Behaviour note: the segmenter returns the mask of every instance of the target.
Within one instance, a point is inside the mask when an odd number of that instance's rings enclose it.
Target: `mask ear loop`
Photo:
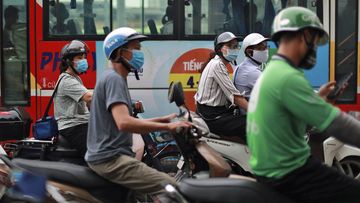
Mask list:
[[[128,61],[127,59],[126,59],[122,56],[120,56],[119,60],[115,62],[123,64],[126,69],[130,72],[134,72],[136,80],[140,80],[138,72],[136,69],[131,68],[131,66]],[[120,50],[120,55],[122,51],[123,50]]]
[[[307,51],[305,55],[301,61],[303,61],[308,55],[311,50],[314,50],[314,48],[316,45],[314,43],[316,36],[317,35],[319,34],[315,31],[313,32],[310,32],[311,38],[309,42],[307,39],[305,33],[305,32],[303,29],[302,34],[304,38],[304,40],[307,46]]]
[[[66,60],[67,65],[72,69],[75,74],[80,75],[80,73],[78,73],[73,65],[73,64],[68,57]]]

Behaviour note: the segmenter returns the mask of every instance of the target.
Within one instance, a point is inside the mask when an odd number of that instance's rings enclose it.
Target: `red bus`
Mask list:
[[[103,40],[108,32],[118,27],[129,26],[148,36],[149,40],[142,43],[142,48],[145,54],[145,65],[138,82],[134,77],[129,77],[128,84],[133,98],[144,101],[145,117],[158,116],[177,111],[176,107],[167,103],[167,88],[171,81],[180,80],[184,85],[187,102],[194,109],[193,97],[200,75],[199,70],[213,48],[213,41],[216,35],[224,31],[230,31],[243,37],[252,32],[257,32],[270,37],[272,20],[278,11],[285,7],[294,6],[304,6],[316,12],[324,24],[326,30],[330,33],[331,41],[326,45],[318,48],[318,65],[312,70],[305,73],[315,89],[329,80],[337,79],[348,72],[355,72],[347,91],[339,100],[339,106],[347,111],[360,110],[358,86],[359,51],[359,2],[343,0],[178,0],[14,0],[2,0],[0,4],[1,27],[0,36],[0,61],[1,98],[0,107],[17,106],[25,109],[31,115],[32,121],[40,118],[44,112],[59,74],[59,50],[70,40],[77,39],[85,41],[91,49],[88,59],[90,67],[86,74],[81,76],[86,88],[93,89],[96,83],[96,78],[108,65],[102,50]],[[270,43],[270,53],[274,53],[276,46]],[[241,62],[244,56],[242,54],[236,61]],[[346,14],[346,23],[342,20]],[[231,73],[234,67],[228,67]]]

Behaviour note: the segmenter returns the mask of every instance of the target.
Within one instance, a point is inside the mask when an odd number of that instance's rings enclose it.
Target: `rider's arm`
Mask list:
[[[325,133],[330,136],[332,136],[343,142],[347,144],[353,145],[357,147],[360,147],[360,122],[351,116],[345,113],[341,112],[336,117],[330,125],[325,129],[324,133]]]
[[[153,131],[165,130],[175,132],[178,127],[187,127],[191,125],[187,122],[179,122],[167,123],[155,122],[147,120],[134,118],[134,117],[129,115],[129,111],[127,105],[123,103],[116,103],[112,105],[111,105],[110,109],[115,122],[119,130],[135,133],[144,134],[146,134]]]
[[[93,92],[91,91],[87,91],[81,98],[81,100],[85,101],[87,106],[90,106],[93,94]]]
[[[239,106],[243,109],[247,111],[248,105],[248,101],[243,97],[238,95],[234,95],[234,103],[238,106]]]
[[[214,69],[214,77],[215,81],[219,84],[220,87],[229,100],[234,104],[246,110],[247,110],[248,103],[246,100],[236,88],[231,80],[230,81],[229,75],[227,69],[225,65],[221,63],[219,63],[220,68],[219,66]]]
[[[172,114],[170,114],[165,116],[152,118],[146,119],[145,120],[156,122],[168,123],[172,121],[171,120],[175,118],[176,116],[176,114],[174,113]]]
[[[88,102],[91,101],[92,95],[92,91],[90,94],[90,92],[83,84],[79,82],[79,80],[72,76],[66,75],[62,81],[60,82],[59,89],[60,92],[60,88],[63,94],[73,99],[74,101],[79,102],[82,100],[86,102],[88,106]],[[84,96],[86,95],[86,99],[89,101],[84,100]],[[89,95],[91,95],[90,98],[89,100]]]

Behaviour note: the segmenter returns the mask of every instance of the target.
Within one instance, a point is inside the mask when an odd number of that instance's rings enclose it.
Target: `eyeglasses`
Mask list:
[[[226,46],[230,48],[231,49],[240,49],[240,44],[238,43],[234,44],[227,44]]]
[[[261,51],[269,49],[271,47],[265,42],[263,42],[259,44],[253,46],[253,49]]]

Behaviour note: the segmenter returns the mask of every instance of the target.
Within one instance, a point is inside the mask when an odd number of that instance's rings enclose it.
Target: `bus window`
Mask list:
[[[282,9],[286,7],[297,6],[306,7],[311,10],[318,14],[319,18],[322,19],[321,13],[322,5],[322,0],[313,1],[315,0],[251,0],[246,3],[247,5],[244,12],[249,14],[250,18],[246,19],[246,25],[247,23],[246,29],[247,33],[258,32],[265,36],[271,36],[271,28],[273,20],[276,14]]]
[[[168,4],[168,0],[114,0],[112,3],[112,17],[112,21],[113,29],[124,26],[132,27],[139,32],[144,34],[153,35],[173,35],[174,31],[174,16],[176,13],[173,4]]]
[[[49,16],[49,35],[55,36],[64,35],[104,35],[109,30],[110,20],[109,10],[110,4],[110,0],[77,0],[73,1],[67,0],[60,0],[58,1],[49,1],[49,10],[48,8]]]
[[[276,14],[283,8],[291,6],[305,6],[317,12],[317,4],[315,4],[313,0],[299,0],[295,1],[285,0],[203,0],[201,1],[190,1],[190,6],[185,6],[185,35],[188,29],[194,35],[215,35],[225,31],[230,31],[237,35],[245,37],[247,34],[255,32],[261,33],[267,36],[271,36],[271,25]]]
[[[357,74],[358,58],[357,59],[358,41],[357,37],[358,35],[358,1],[338,0],[335,8],[336,12],[335,29],[335,81],[342,77],[348,73],[353,72],[354,76],[350,79],[349,84],[347,88],[343,94],[337,99],[338,103],[351,103],[356,101],[357,83]]]
[[[27,4],[27,0],[12,1],[14,0],[4,0],[2,3],[2,20],[3,24],[2,33],[1,79],[1,100],[3,105],[29,105],[30,90],[29,87],[30,81],[28,61],[28,47]]]
[[[185,3],[185,34],[188,35],[190,34],[195,35],[213,35],[218,34],[224,31],[232,31],[237,34],[239,33],[232,28],[234,28],[233,24],[229,25],[233,18],[230,1],[218,0],[203,0],[201,1],[189,1],[187,6]]]

